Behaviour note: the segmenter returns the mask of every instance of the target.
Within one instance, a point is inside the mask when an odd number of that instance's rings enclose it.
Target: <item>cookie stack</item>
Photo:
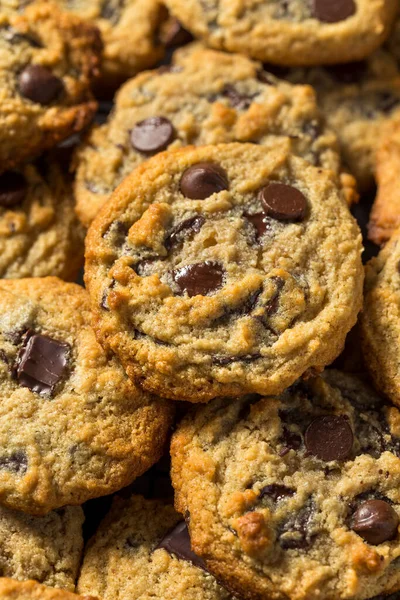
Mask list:
[[[400,20],[397,0],[232,1],[196,0],[85,0],[0,0],[0,73],[3,79],[0,125],[0,373],[0,600],[9,600],[331,600],[400,599],[400,257],[397,183],[400,171]],[[375,180],[379,185],[368,228],[372,242],[388,243],[364,270],[361,254],[380,250],[365,239]]]

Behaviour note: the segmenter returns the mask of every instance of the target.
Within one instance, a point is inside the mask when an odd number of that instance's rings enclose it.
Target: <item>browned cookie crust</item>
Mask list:
[[[99,600],[89,595],[80,596],[64,590],[47,587],[38,583],[35,581],[18,582],[14,580],[6,578],[0,578],[0,599],[3,600]]]
[[[90,91],[91,82],[98,73],[101,45],[98,31],[94,27],[72,15],[60,11],[56,5],[50,2],[37,2],[28,7],[24,13],[8,15],[0,11],[0,80],[1,86],[0,109],[0,170],[4,171],[54,145],[71,134],[80,130],[92,119],[97,105],[92,99]]]

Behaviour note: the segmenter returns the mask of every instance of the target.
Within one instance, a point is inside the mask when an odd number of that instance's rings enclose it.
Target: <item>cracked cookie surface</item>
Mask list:
[[[236,600],[225,589],[218,585],[214,577],[203,569],[203,562],[192,553],[187,529],[182,518],[171,506],[160,501],[146,500],[140,496],[133,496],[129,498],[114,497],[112,508],[99,527],[95,535],[86,548],[81,572],[77,587],[78,592],[97,595],[104,600],[114,600],[122,595],[125,600]]]
[[[359,230],[338,189],[335,176],[292,155],[285,140],[277,140],[272,149],[251,144],[229,144],[164,152],[138,167],[117,189],[88,231],[85,279],[91,296],[97,334],[104,344],[119,356],[129,375],[147,389],[169,398],[204,402],[219,395],[234,395],[248,392],[279,393],[310,368],[321,369],[338,355],[360,308],[363,276]]]
[[[400,414],[398,409],[385,403],[379,395],[356,377],[331,370],[319,377],[295,384],[279,397],[247,396],[235,399],[218,399],[203,407],[195,407],[177,428],[171,443],[172,475],[177,510],[186,516],[194,551],[204,559],[209,570],[246,598],[261,600],[266,597],[285,600],[343,599],[364,600],[380,594],[384,595],[400,589],[399,559],[400,555]]]
[[[43,514],[66,504],[81,504],[91,498],[111,493],[130,483],[161,457],[172,418],[172,409],[170,404],[139,391],[128,379],[118,362],[108,357],[96,341],[91,324],[88,296],[84,289],[74,284],[67,284],[56,278],[5,280],[0,281],[0,386],[2,401],[0,420],[0,499],[4,505],[33,514]]]

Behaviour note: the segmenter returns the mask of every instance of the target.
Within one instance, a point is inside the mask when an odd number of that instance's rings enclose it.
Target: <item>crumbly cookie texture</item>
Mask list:
[[[189,31],[212,47],[245,54],[260,60],[288,66],[329,64],[362,59],[378,47],[388,35],[398,9],[398,2],[394,0],[342,0],[338,1],[324,0],[282,2],[278,0],[266,2],[255,0],[238,0],[233,3],[229,0],[166,0],[167,6]]]
[[[3,577],[7,577],[22,581],[31,579],[46,585],[64,589],[74,591],[81,560],[83,546],[82,525],[85,518],[81,507],[68,507],[53,511],[42,517],[35,517],[1,506],[0,511],[0,571]]]
[[[100,36],[96,28],[85,21],[61,11],[51,2],[35,2],[22,13],[8,14],[0,9],[0,80],[1,84],[0,105],[0,170],[4,171],[54,145],[71,134],[81,130],[92,118],[96,109],[96,104],[91,97],[90,88],[93,79],[98,73],[101,50]]]
[[[394,123],[388,124],[382,139],[376,155],[376,164],[377,194],[370,215],[370,220],[368,226],[368,234],[370,239],[378,245],[387,242],[393,233],[400,225],[400,200],[398,192],[400,181],[400,118]]]
[[[364,600],[380,594],[384,595],[400,589],[399,559],[400,555],[400,414],[360,380],[336,371],[326,371],[323,376],[296,383],[279,397],[246,396],[235,399],[218,399],[201,408],[197,407],[180,424],[172,439],[172,478],[176,493],[176,509],[187,517],[193,550],[205,560],[208,569],[244,597],[253,600],[268,598],[287,600]]]
[[[33,514],[44,514],[53,509],[68,504],[81,504],[88,499],[114,492],[131,482],[161,457],[172,417],[170,404],[139,391],[128,379],[117,361],[108,357],[97,342],[91,324],[88,296],[82,287],[53,278],[37,279],[5,280],[0,281],[0,393],[2,399],[0,417],[0,500],[4,505]]]
[[[99,600],[91,596],[79,596],[70,592],[45,586],[35,581],[28,581],[20,582],[7,578],[0,578],[0,599],[3,600]]]
[[[181,516],[176,513],[173,507],[160,501],[145,500],[142,496],[133,496],[126,499],[115,497],[111,509],[86,549],[77,589],[79,593],[88,593],[97,595],[104,600],[115,600],[122,597],[126,600],[234,600],[232,596],[216,582],[215,578],[204,569],[204,562],[191,551],[188,530]]]
[[[400,405],[400,370],[398,358],[399,354],[400,308],[400,240],[400,230],[396,230],[392,237],[376,258],[372,259],[366,266],[366,274],[364,308],[361,317],[361,329],[363,349],[366,365],[378,389],[385,393],[395,404]]]
[[[279,138],[287,137],[293,152],[315,165],[330,169],[336,173],[340,172],[340,158],[336,136],[326,128],[316,103],[315,95],[310,86],[295,86],[276,79],[263,72],[261,64],[243,57],[204,49],[195,45],[188,51],[178,53],[173,66],[142,74],[126,84],[118,93],[115,107],[107,123],[93,129],[76,155],[77,175],[75,189],[78,215],[84,225],[88,226],[117,185],[138,165],[151,156],[167,148],[191,145],[200,145],[230,142],[251,142],[272,147]],[[354,198],[355,184],[351,177],[342,175],[342,185],[350,202]]]
[[[286,143],[277,141],[272,149],[251,144],[227,144],[165,152],[138,167],[117,189],[89,230],[87,238],[86,282],[91,296],[97,334],[102,343],[118,355],[129,375],[146,388],[169,398],[200,402],[221,395],[233,395],[255,391],[262,393],[279,393],[309,369],[321,369],[338,355],[360,308],[363,277],[360,232],[337,187],[335,176],[292,155]]]
[[[84,230],[75,215],[72,183],[62,169],[60,164],[49,157],[43,157],[34,163],[27,164],[14,171],[8,171],[0,175],[0,277],[5,278],[42,277],[52,275],[68,280],[75,280],[83,263],[84,243]]]

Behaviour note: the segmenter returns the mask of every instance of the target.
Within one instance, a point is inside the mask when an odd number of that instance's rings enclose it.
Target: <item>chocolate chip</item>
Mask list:
[[[259,359],[262,357],[260,353],[254,353],[256,354],[242,355],[220,356],[213,356],[213,363],[220,366],[225,366],[237,362],[242,362],[249,363]]]
[[[290,515],[288,519],[279,529],[278,538],[281,548],[285,550],[290,549],[306,549],[311,545],[314,535],[312,529],[312,523],[315,509],[312,500],[309,500],[305,506],[296,513]]]
[[[283,444],[283,447],[279,453],[281,457],[285,456],[290,450],[297,450],[301,447],[302,443],[302,439],[300,435],[292,431],[285,426],[283,426],[282,431],[282,435],[279,441]]]
[[[239,110],[247,110],[251,105],[254,98],[257,94],[254,94],[250,96],[240,93],[234,86],[230,84],[226,84],[223,89],[222,94],[225,98],[229,99],[231,105]]]
[[[313,0],[313,15],[320,21],[328,23],[333,23],[345,20],[355,14],[356,10],[356,5],[354,0]]]
[[[224,169],[218,165],[212,163],[202,162],[194,165],[190,167],[183,173],[180,184],[180,189],[183,195],[190,199],[203,200],[218,192],[228,189],[229,185],[227,175]]]
[[[168,48],[175,48],[189,43],[194,39],[190,32],[185,29],[179,21],[179,20],[175,18],[171,18],[169,22],[166,25],[162,33],[161,38],[161,42]]]
[[[396,536],[399,523],[399,518],[396,512],[390,504],[382,500],[369,500],[360,505],[352,517],[351,524],[351,528],[368,543],[374,545],[378,545],[386,541],[392,540]]]
[[[174,555],[180,559],[189,561],[196,566],[204,570],[206,570],[205,562],[192,551],[190,538],[188,529],[185,521],[181,521],[173,528],[165,536],[158,545],[156,549],[165,549],[170,554]]]
[[[167,148],[176,137],[176,132],[170,120],[164,117],[158,116],[150,117],[137,123],[131,132],[131,143],[134,149],[144,154],[155,154]]]
[[[168,251],[172,248],[180,244],[192,234],[194,233],[198,233],[204,224],[206,219],[201,215],[196,215],[177,224],[168,234],[164,242],[164,245]]]
[[[9,171],[0,175],[0,206],[7,208],[22,204],[26,195],[28,186],[25,177],[21,174],[13,171]]]
[[[204,262],[192,264],[173,271],[172,276],[179,289],[180,295],[185,293],[190,297],[200,295],[204,296],[220,288],[223,284],[225,271],[221,264],[217,262],[208,260]]]
[[[51,395],[56,385],[61,379],[65,373],[71,348],[68,343],[62,343],[47,336],[36,334],[32,331],[28,331],[26,338],[18,356],[14,370],[17,379],[20,385],[27,387],[34,392],[43,395]]]
[[[63,81],[52,73],[48,68],[38,65],[29,65],[21,73],[19,77],[19,90],[22,96],[36,103],[43,105],[47,105],[54,101],[62,91],[64,87]]]
[[[17,474],[24,474],[27,470],[28,462],[26,454],[22,451],[18,450],[7,456],[0,457],[0,469],[5,469],[9,471],[13,472]]]
[[[305,435],[305,442],[307,450],[313,455],[322,460],[327,462],[335,460],[345,460],[350,456],[352,451],[354,438],[352,429],[348,420],[345,416],[326,415],[314,419],[307,429]]]
[[[297,189],[289,185],[279,183],[271,182],[259,192],[259,196],[266,214],[275,219],[282,221],[300,221],[305,218],[307,210],[307,201],[304,195]]]
[[[263,499],[265,497],[269,497],[272,501],[276,503],[286,498],[292,497],[295,493],[295,490],[286,486],[279,484],[273,484],[263,487],[260,491],[259,499]]]
[[[253,214],[245,213],[243,215],[254,227],[256,231],[256,235],[257,239],[261,238],[264,234],[271,230],[271,223],[270,219],[266,213],[262,212]]]

